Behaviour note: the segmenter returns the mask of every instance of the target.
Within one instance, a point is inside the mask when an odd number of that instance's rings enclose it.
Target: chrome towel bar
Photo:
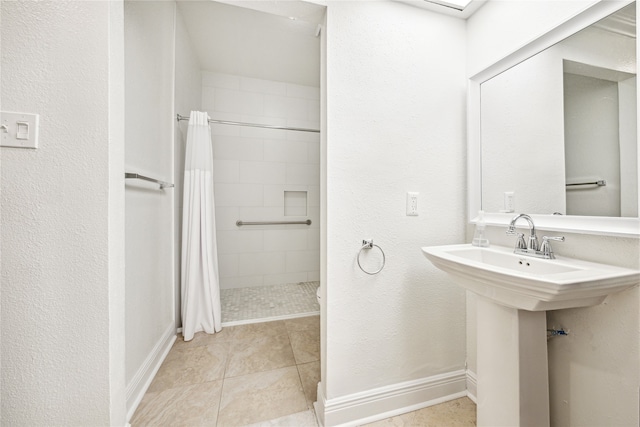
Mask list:
[[[240,220],[236,221],[236,226],[251,225],[311,225],[312,221],[308,219],[309,220],[303,221],[267,221],[249,222]]]
[[[175,187],[174,186],[174,184],[162,181],[135,173],[133,173],[125,172],[125,179],[138,179],[147,181],[155,183],[159,185],[160,189],[169,188]]]

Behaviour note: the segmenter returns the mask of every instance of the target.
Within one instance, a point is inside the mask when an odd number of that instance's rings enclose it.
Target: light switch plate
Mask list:
[[[0,112],[0,147],[28,148],[34,149],[38,147],[38,135],[39,115],[35,114],[8,112]]]

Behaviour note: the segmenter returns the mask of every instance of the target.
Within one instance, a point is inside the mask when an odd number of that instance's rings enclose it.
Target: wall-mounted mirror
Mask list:
[[[623,223],[632,226],[624,234],[638,234],[638,158],[636,72],[636,9],[634,2],[625,6],[599,5],[559,27],[472,79],[470,98],[470,214],[472,219],[477,208],[492,213],[523,212],[556,218],[543,219],[550,229],[571,229],[570,223],[586,223],[581,217],[593,217],[588,220],[592,232],[606,233],[607,227],[617,228]]]

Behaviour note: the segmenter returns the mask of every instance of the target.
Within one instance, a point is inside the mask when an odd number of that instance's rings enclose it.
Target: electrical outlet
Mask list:
[[[418,199],[419,193],[417,192],[407,192],[406,207],[406,215],[409,216],[418,216]]]
[[[504,212],[510,213],[515,212],[514,192],[510,191],[511,192],[504,192]]]

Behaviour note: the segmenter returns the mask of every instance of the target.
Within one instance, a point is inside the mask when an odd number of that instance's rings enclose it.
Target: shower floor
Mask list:
[[[222,319],[223,325],[230,326],[235,324],[252,323],[261,321],[282,319],[306,316],[319,313],[320,308],[316,298],[316,292],[320,282],[314,281],[267,286],[227,289],[221,289],[221,297]]]

